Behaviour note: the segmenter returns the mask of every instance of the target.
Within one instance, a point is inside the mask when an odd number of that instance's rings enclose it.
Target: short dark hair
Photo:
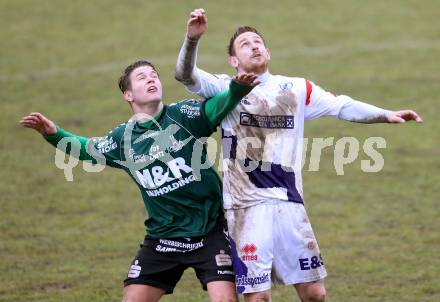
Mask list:
[[[126,67],[123,73],[120,77],[118,83],[118,85],[122,93],[131,88],[130,73],[131,75],[132,71],[139,67],[144,66],[149,66],[157,73],[158,73],[155,67],[151,62],[144,60],[138,60]]]
[[[231,38],[228,47],[228,54],[231,56],[235,55],[234,44],[234,42],[238,36],[246,32],[251,32],[255,33],[261,37],[263,41],[264,45],[265,43],[265,42],[264,38],[261,33],[258,32],[256,28],[249,26],[239,26]]]

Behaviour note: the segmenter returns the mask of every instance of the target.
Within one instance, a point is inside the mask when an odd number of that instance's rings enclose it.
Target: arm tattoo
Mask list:
[[[175,73],[175,78],[179,81],[186,85],[191,85],[195,84],[196,80],[194,75],[194,71],[197,57],[198,39],[193,39],[186,36],[178,57],[177,62]]]

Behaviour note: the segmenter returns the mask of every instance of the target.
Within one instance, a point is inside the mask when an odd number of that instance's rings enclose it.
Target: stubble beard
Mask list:
[[[246,67],[248,68],[243,68],[242,72],[260,74],[262,74],[266,72],[268,68],[268,65],[269,61],[264,61],[262,62],[250,62],[250,64]]]

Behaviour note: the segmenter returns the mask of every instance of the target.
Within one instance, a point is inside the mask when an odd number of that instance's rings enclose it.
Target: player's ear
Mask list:
[[[128,102],[131,103],[133,100],[133,96],[131,91],[130,90],[126,90],[123,94],[124,99]]]
[[[268,55],[268,60],[272,59],[271,58],[270,49],[268,48],[266,48]]]
[[[238,65],[238,60],[236,56],[229,56],[229,57],[228,61],[230,65],[236,69],[237,69]]]

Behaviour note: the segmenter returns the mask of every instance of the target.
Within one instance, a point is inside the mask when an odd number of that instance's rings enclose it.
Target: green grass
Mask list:
[[[271,73],[305,77],[338,94],[346,94],[389,109],[413,108],[424,117],[424,125],[356,125],[328,118],[306,123],[306,137],[333,137],[354,136],[362,142],[369,136],[381,136],[387,140],[387,148],[381,152],[385,159],[385,167],[380,173],[364,174],[360,168],[360,158],[345,167],[345,176],[335,176],[332,148],[324,149],[319,172],[303,171],[306,205],[330,275],[326,280],[329,301],[440,301],[439,213],[440,181],[440,157],[438,113],[440,42],[438,1],[278,1],[213,1],[208,3],[193,1],[64,1],[1,0],[0,5],[0,98],[3,117],[0,121],[1,140],[0,145],[0,301],[120,301],[124,276],[144,234],[143,221],[146,214],[136,187],[124,173],[108,168],[99,174],[84,173],[80,165],[74,169],[74,182],[66,182],[62,172],[54,164],[55,151],[34,132],[20,128],[18,122],[22,116],[32,111],[42,112],[70,131],[84,136],[100,136],[129,117],[130,111],[118,92],[116,80],[125,65],[138,58],[148,58],[159,66],[166,102],[189,97],[183,86],[173,79],[175,61],[184,35],[187,16],[192,8],[204,6],[208,12],[209,28],[201,43],[198,66],[219,73],[233,73],[227,64],[225,50],[230,34],[238,24],[252,24],[262,31],[272,51]],[[201,289],[192,271],[188,271],[176,288],[175,295],[167,297],[163,301],[207,301],[207,295]],[[273,290],[274,301],[298,301],[291,286]]]

